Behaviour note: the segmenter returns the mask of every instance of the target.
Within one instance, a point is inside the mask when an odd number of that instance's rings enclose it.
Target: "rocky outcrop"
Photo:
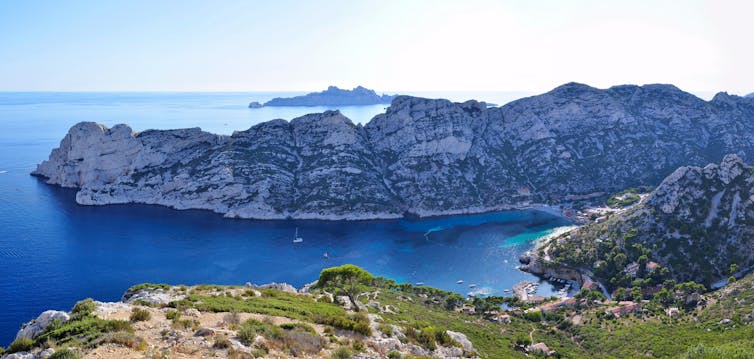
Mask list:
[[[394,95],[378,95],[375,91],[359,86],[350,91],[333,86],[329,86],[327,90],[316,93],[310,93],[305,95],[288,98],[275,98],[269,101],[265,102],[263,106],[348,106],[363,105],[386,104],[390,103],[396,96]]]
[[[672,278],[681,281],[692,280],[710,286],[717,281],[730,276],[729,267],[734,264],[745,272],[754,266],[754,167],[745,164],[739,156],[732,154],[724,157],[720,164],[709,164],[703,167],[693,166],[680,167],[670,175],[640,204],[601,224],[588,225],[552,241],[548,254],[556,261],[593,269],[604,278],[619,272],[635,274],[644,271],[636,263],[642,255],[668,269]],[[624,255],[620,260],[615,259],[620,252]],[[632,263],[636,269],[628,270]],[[612,268],[609,272],[603,268]]]
[[[576,282],[579,286],[583,285],[589,278],[577,269],[568,267],[567,265],[553,263],[549,258],[544,258],[540,257],[537,251],[530,251],[523,254],[519,259],[522,264],[519,269],[546,279],[560,279],[560,280]]]
[[[143,304],[145,303],[151,305],[165,305],[171,302],[180,300],[186,297],[185,293],[178,292],[173,288],[151,287],[135,289],[129,289],[120,300],[124,303],[131,304]]]
[[[754,100],[720,93],[709,103],[669,85],[618,86],[602,90],[575,83],[563,85],[546,94],[518,100],[498,108],[491,108],[474,100],[463,103],[403,96],[396,97],[388,109],[365,125],[356,125],[337,111],[306,115],[289,121],[273,120],[227,136],[219,136],[193,129],[134,132],[123,124],[110,129],[93,123],[80,123],[72,128],[55,151],[33,171],[49,183],[79,189],[75,199],[79,204],[141,203],[165,205],[178,209],[207,209],[235,218],[367,219],[400,217],[407,213],[423,216],[479,212],[557,203],[579,195],[615,192],[635,185],[655,185],[681,165],[699,165],[720,160],[725,153],[737,153],[743,157],[754,155]]]
[[[33,339],[46,330],[49,325],[55,321],[65,322],[69,320],[70,316],[67,312],[51,310],[49,310],[42,313],[35,319],[23,325],[16,335],[16,339],[23,338]]]
[[[297,289],[291,285],[286,283],[277,283],[273,282],[271,283],[265,284],[257,286],[255,285],[250,286],[251,288],[260,289],[271,289],[285,292],[294,294],[299,293]]]

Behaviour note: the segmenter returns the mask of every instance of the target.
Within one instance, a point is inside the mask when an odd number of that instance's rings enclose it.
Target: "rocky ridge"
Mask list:
[[[249,108],[255,108],[265,106],[352,106],[382,104],[388,104],[397,96],[384,94],[379,95],[373,90],[358,86],[351,90],[341,89],[334,86],[329,86],[327,90],[321,92],[311,93],[305,95],[288,98],[275,98],[266,102],[261,106],[256,102],[250,103]]]
[[[655,185],[679,166],[717,162],[726,153],[736,153],[744,158],[754,155],[754,100],[721,93],[708,102],[668,85],[618,86],[603,90],[571,82],[542,95],[521,99],[494,109],[474,100],[456,104],[447,100],[397,96],[384,114],[377,115],[366,125],[356,125],[337,111],[306,115],[289,121],[273,120],[224,137],[193,129],[134,132],[123,124],[110,129],[90,122],[74,125],[56,150],[32,172],[52,184],[79,189],[75,200],[81,204],[142,203],[163,205],[178,209],[206,209],[234,218],[368,219],[401,217],[407,213],[423,216],[480,212],[558,203],[576,195],[618,191],[635,185]]]
[[[574,267],[595,273],[599,279],[616,282],[613,287],[618,286],[626,277],[654,279],[651,269],[643,270],[648,260],[668,269],[667,277],[680,281],[693,281],[714,287],[724,284],[729,275],[741,276],[754,265],[754,173],[754,167],[745,164],[739,156],[731,154],[724,157],[720,164],[709,164],[703,167],[693,166],[680,167],[670,175],[642,202],[602,223],[588,225],[550,241],[541,251],[555,268]],[[548,267],[546,261],[538,257],[538,264],[533,269]],[[642,263],[640,268],[630,268],[638,263]]]

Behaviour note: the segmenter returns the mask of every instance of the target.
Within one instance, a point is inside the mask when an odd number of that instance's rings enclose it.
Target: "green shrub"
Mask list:
[[[523,315],[525,319],[526,319],[533,322],[538,322],[542,321],[543,316],[541,311],[537,310],[526,312]]]
[[[1,345],[0,347],[0,356],[3,355],[4,351],[4,349]]]
[[[138,337],[132,333],[126,332],[115,332],[113,333],[108,333],[103,336],[96,342],[93,344],[97,345],[105,343],[110,343],[117,344],[121,346],[130,348],[135,349],[141,349],[146,346],[146,342],[142,338]]]
[[[223,317],[223,321],[229,325],[236,325],[240,324],[240,316],[238,312],[234,311],[229,313],[228,313]]]
[[[144,283],[143,283],[141,284],[135,285],[129,288],[127,292],[134,292],[145,289],[160,289],[167,290],[171,288],[171,285],[167,284]]]
[[[394,351],[390,351],[387,355],[388,359],[401,359],[402,357],[401,353],[397,351],[393,350]]]
[[[254,356],[250,354],[243,351],[235,350],[234,348],[230,348],[228,352],[228,359],[252,359],[255,357]]]
[[[365,349],[364,343],[362,341],[358,340],[356,341],[354,341],[352,345],[353,350],[357,352],[363,352]]]
[[[388,337],[391,337],[393,333],[393,331],[392,326],[389,325],[384,323],[380,323],[377,328],[379,332]]]
[[[131,322],[134,322],[147,321],[151,319],[151,314],[148,310],[140,308],[133,308],[132,310],[129,318]]]
[[[81,357],[79,354],[67,348],[65,348],[57,351],[51,355],[48,359],[80,359]]]
[[[352,352],[349,348],[345,347],[340,347],[334,351],[331,357],[331,359],[351,359],[353,356]]]
[[[265,348],[256,348],[251,350],[251,355],[255,358],[260,358],[264,357],[268,354],[268,350]]]
[[[432,350],[436,349],[437,337],[441,336],[438,329],[432,327],[428,327],[420,329],[415,326],[406,326],[404,330],[405,335],[409,341],[414,343],[422,347],[427,349]]]
[[[355,315],[341,316],[319,316],[314,318],[314,322],[320,324],[329,325],[341,329],[348,330],[367,336],[371,336],[371,329],[369,325],[369,319],[364,315],[360,313],[353,314]]]
[[[279,339],[283,337],[283,330],[280,328],[271,324],[263,322],[253,319],[249,319],[241,324],[241,327],[238,332],[239,340],[247,344],[251,344],[256,336],[257,335],[261,335],[269,339]]]
[[[35,339],[38,344],[44,343],[50,341],[60,345],[64,344],[68,342],[75,341],[77,345],[82,344],[87,345],[95,341],[107,333],[117,332],[121,331],[126,332],[134,332],[129,322],[118,320],[106,320],[90,315],[81,317],[75,317],[68,321],[52,329],[46,330]]]
[[[31,339],[24,337],[22,337],[15,340],[11,343],[7,349],[7,353],[13,353],[25,351],[29,351],[33,347],[34,341]]]
[[[96,305],[92,298],[88,298],[81,301],[77,302],[71,310],[71,314],[75,317],[82,317],[90,314],[96,309]]]
[[[181,316],[181,312],[180,312],[177,310],[170,310],[165,313],[166,319],[173,321],[175,321],[180,320]]]
[[[214,345],[213,343],[213,348],[218,349],[227,349],[231,347],[232,345],[229,339],[224,335],[218,335],[215,340]]]
[[[298,330],[306,332],[314,335],[318,335],[315,329],[308,325],[303,323],[285,323],[278,326],[281,328],[287,330]]]
[[[180,320],[174,320],[173,323],[172,327],[176,329],[181,329],[185,330],[187,329],[196,330],[199,326],[200,325],[199,321],[198,321],[194,319],[184,319]]]

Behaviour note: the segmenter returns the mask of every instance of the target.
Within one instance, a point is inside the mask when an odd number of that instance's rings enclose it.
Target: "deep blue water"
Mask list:
[[[73,123],[86,120],[112,125],[125,121],[136,130],[198,126],[213,132],[230,133],[273,118],[289,118],[320,109],[302,108],[274,108],[251,111],[245,107],[250,100],[262,101],[281,94],[269,93],[118,94],[0,93],[0,309],[0,344],[8,344],[21,324],[47,309],[68,309],[79,299],[117,300],[128,286],[142,282],[243,284],[276,281],[300,286],[315,279],[322,268],[347,263],[360,265],[373,273],[406,282],[422,282],[432,286],[467,293],[472,282],[496,295],[521,280],[534,278],[515,269],[518,256],[531,247],[530,241],[567,222],[539,211],[519,211],[415,220],[372,221],[358,222],[229,220],[205,211],[176,211],[161,207],[140,205],[92,207],[75,205],[74,191],[47,185],[28,174],[36,164],[46,158]],[[357,122],[364,122],[383,109],[382,105],[340,109]],[[299,245],[291,243],[296,227],[305,241]],[[545,284],[541,292],[547,293],[552,289]],[[460,278],[466,282],[461,287],[455,283]],[[503,102],[493,97],[482,100]],[[322,258],[325,251],[331,259]]]

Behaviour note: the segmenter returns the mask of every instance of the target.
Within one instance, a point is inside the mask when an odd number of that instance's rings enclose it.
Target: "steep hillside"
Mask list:
[[[658,284],[661,280],[671,278],[680,281],[694,281],[709,286],[721,285],[731,274],[740,275],[740,271],[748,271],[754,263],[754,167],[747,165],[737,155],[727,155],[719,165],[711,164],[704,167],[687,166],[679,168],[664,180],[644,201],[625,212],[602,223],[589,225],[553,240],[543,249],[553,262],[592,272],[609,287],[628,287],[635,284],[635,279],[640,279],[640,285]],[[657,262],[659,266],[648,266],[648,262]]]
[[[134,133],[124,124],[110,129],[90,122],[75,125],[47,161],[42,162],[33,173],[45,178],[48,183],[80,189],[75,200],[82,204],[143,203],[212,210],[234,218],[315,218],[336,219],[393,218],[409,212],[420,216],[485,211],[526,206],[536,203],[556,204],[571,195],[618,191],[637,185],[655,185],[680,165],[699,165],[720,160],[725,153],[737,153],[744,157],[754,155],[754,100],[720,93],[709,103],[669,85],[618,86],[603,90],[571,82],[545,94],[516,101],[495,109],[473,100],[463,103],[402,96],[395,98],[388,109],[363,126],[356,125],[336,111],[307,115],[290,121],[274,120],[228,136],[217,136],[194,129]]]

